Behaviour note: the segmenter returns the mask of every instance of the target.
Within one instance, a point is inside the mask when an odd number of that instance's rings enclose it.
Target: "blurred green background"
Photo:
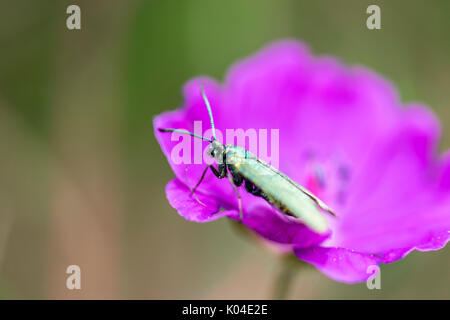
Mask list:
[[[375,1],[299,1],[227,0],[183,1],[43,0],[37,1],[1,0],[0,12],[0,298],[271,298],[280,264],[277,256],[237,233],[225,219],[205,225],[186,222],[169,206],[164,193],[165,184],[173,175],[153,136],[152,117],[182,104],[181,87],[189,78],[203,74],[222,79],[229,65],[275,39],[293,37],[304,40],[316,54],[333,54],[350,64],[365,64],[397,84],[402,101],[420,101],[429,105],[441,119],[443,130],[442,150],[450,148],[450,1]],[[368,290],[365,284],[349,285],[334,282],[312,268],[307,268],[295,274],[289,298],[368,298],[450,298],[449,246],[441,251],[411,254],[403,260],[381,267],[382,290]],[[78,264],[82,272],[82,290],[68,291],[65,286],[66,266]],[[371,31],[366,28],[366,9],[371,3],[381,6],[382,29]],[[81,30],[69,31],[66,27],[66,8],[70,3],[81,6]]]

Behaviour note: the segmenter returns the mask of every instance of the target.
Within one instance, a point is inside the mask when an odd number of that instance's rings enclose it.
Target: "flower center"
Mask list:
[[[347,196],[347,189],[351,174],[350,167],[343,161],[335,157],[320,157],[310,153],[306,160],[305,176],[304,177],[304,186],[315,195],[330,206],[342,206],[345,204]]]

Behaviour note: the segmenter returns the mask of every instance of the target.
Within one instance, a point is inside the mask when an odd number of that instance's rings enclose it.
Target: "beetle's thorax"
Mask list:
[[[224,145],[217,140],[213,140],[209,147],[208,155],[215,159],[216,163],[220,164],[224,164],[231,165],[237,167],[244,161],[248,158],[254,158],[253,154],[249,153],[246,149],[238,146],[228,145]]]

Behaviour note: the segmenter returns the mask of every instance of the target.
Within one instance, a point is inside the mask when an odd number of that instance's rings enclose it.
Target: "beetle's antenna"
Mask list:
[[[191,136],[204,140],[211,142],[214,141],[210,139],[193,133],[185,130],[177,129],[168,128],[166,129],[160,129],[162,128],[158,129],[161,132],[173,132],[190,135]]]
[[[202,84],[201,89],[201,93],[204,101],[208,110],[209,115],[211,123],[212,134],[213,136],[213,140],[217,140],[216,137],[215,132],[215,128],[213,119],[212,112],[209,101],[208,100],[204,91],[204,84]]]

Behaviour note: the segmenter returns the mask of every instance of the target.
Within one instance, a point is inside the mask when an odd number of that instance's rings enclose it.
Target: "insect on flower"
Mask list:
[[[437,152],[440,134],[439,120],[428,107],[418,103],[402,103],[393,83],[363,66],[348,66],[335,57],[314,55],[305,44],[296,40],[282,40],[268,45],[252,55],[233,64],[227,72],[222,83],[208,77],[199,77],[189,80],[183,87],[183,102],[180,108],[157,115],[153,121],[155,136],[175,175],[165,188],[168,203],[185,219],[200,224],[225,218],[239,221],[263,241],[281,245],[282,252],[290,248],[299,259],[312,265],[331,279],[347,283],[364,282],[372,275],[366,271],[373,265],[388,264],[403,258],[413,251],[429,251],[444,248],[450,238],[450,151],[440,156]],[[214,122],[218,128],[229,128],[279,130],[280,140],[270,139],[270,145],[277,149],[270,158],[265,150],[256,158],[238,147],[222,145],[221,132],[210,129],[204,134],[195,121],[208,122],[212,119],[205,110],[205,100],[201,93],[202,83],[214,110]],[[207,173],[192,194],[194,183],[200,180],[204,171],[202,151],[206,141],[214,151],[213,166],[222,165],[222,175],[233,181],[233,172],[257,194],[260,189],[267,199],[240,191],[242,202],[235,196],[236,186]],[[298,183],[335,210],[339,218],[329,217],[315,200],[302,191],[302,187],[292,184],[289,179]],[[328,221],[328,231],[317,233],[307,219],[323,219]],[[182,134],[167,135],[160,128],[184,129]],[[294,217],[284,214],[277,205],[283,204]],[[274,171],[258,160],[263,159],[282,172]],[[192,149],[190,131],[197,135]],[[271,162],[279,154],[283,155],[279,162]],[[291,197],[292,204],[279,197]],[[321,231],[326,223],[319,223]]]
[[[211,139],[201,136],[185,130],[169,128],[159,128],[159,132],[175,132],[192,136],[210,142],[208,153],[214,159],[218,166],[218,170],[210,164],[205,168],[198,183],[191,190],[191,195],[195,195],[195,191],[202,181],[209,167],[216,177],[220,179],[227,177],[232,185],[235,192],[238,198],[240,219],[242,221],[243,217],[242,202],[237,188],[244,183],[246,191],[253,195],[264,199],[284,213],[288,219],[299,219],[306,225],[313,230],[319,233],[325,233],[328,228],[326,219],[320,210],[325,211],[334,216],[336,216],[329,207],[309,191],[296,183],[287,176],[257,157],[246,149],[238,146],[230,145],[224,145],[216,139],[215,128],[210,104],[202,86],[201,93],[209,114],[213,138]],[[198,199],[195,200],[202,204]]]

